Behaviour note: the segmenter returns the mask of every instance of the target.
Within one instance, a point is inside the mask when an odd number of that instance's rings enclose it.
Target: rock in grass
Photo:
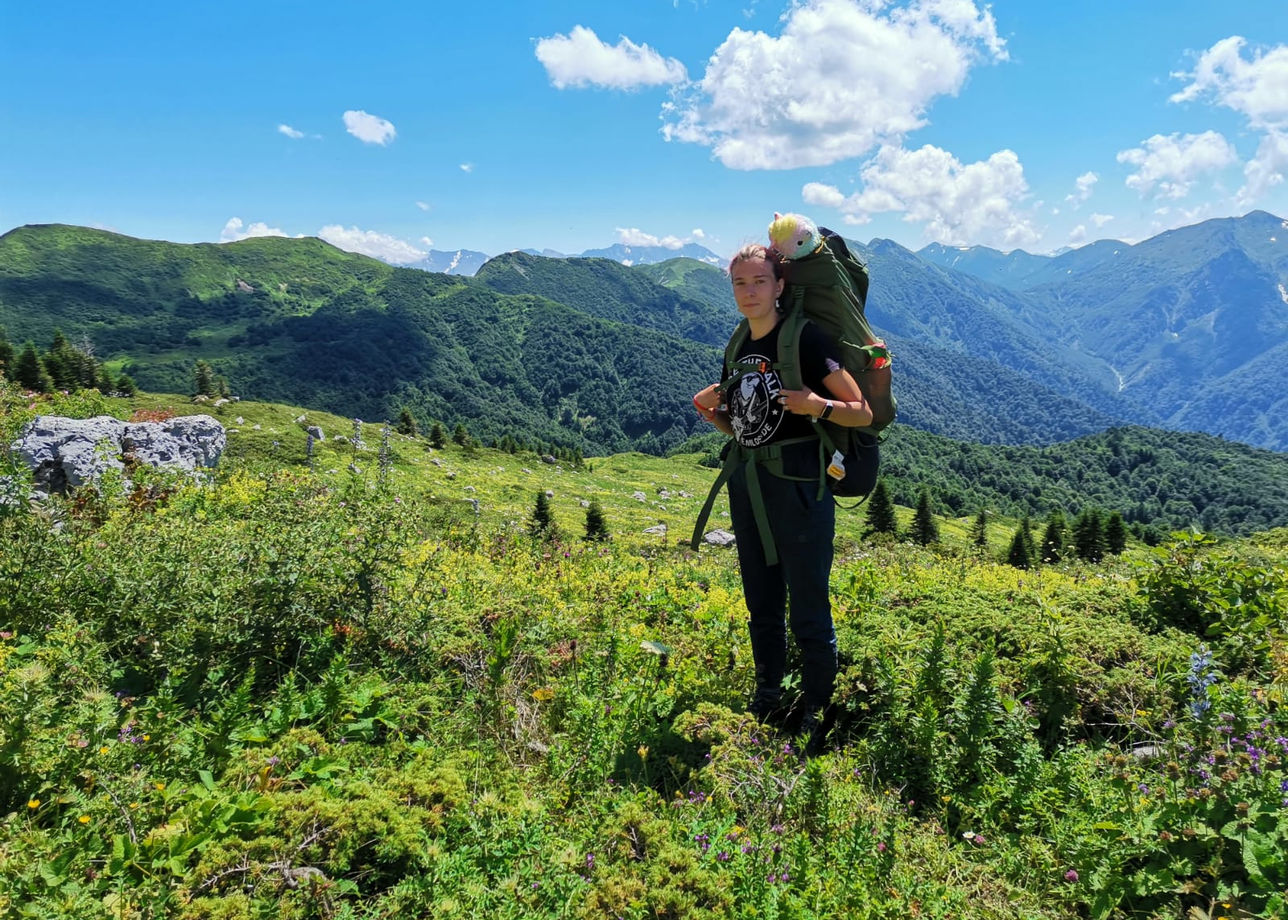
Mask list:
[[[73,419],[55,416],[40,416],[27,424],[11,447],[12,453],[32,471],[35,488],[44,493],[65,492],[93,482],[108,470],[125,470],[127,462],[191,472],[216,466],[227,444],[226,429],[210,415],[174,417],[163,422],[127,423],[109,416],[100,416],[89,419]]]
[[[704,537],[704,542],[711,545],[726,546],[734,545],[736,541],[734,534],[724,530],[718,529],[708,532]]]

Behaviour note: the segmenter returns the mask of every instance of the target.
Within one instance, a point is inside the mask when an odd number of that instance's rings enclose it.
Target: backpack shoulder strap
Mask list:
[[[796,286],[791,291],[791,301],[781,322],[778,340],[778,352],[776,366],[783,387],[790,390],[802,389],[803,377],[800,361],[800,344],[801,332],[808,319],[804,310],[804,287]]]
[[[739,351],[750,336],[749,322],[744,318],[735,329],[726,347],[724,355],[724,378],[718,389],[722,396],[738,385],[741,379],[748,373],[764,369],[759,362],[738,362],[737,357]]]
[[[726,346],[724,354],[724,369],[726,374],[730,373],[737,356],[738,351],[749,336],[749,322],[744,318],[739,323],[732,334]]]

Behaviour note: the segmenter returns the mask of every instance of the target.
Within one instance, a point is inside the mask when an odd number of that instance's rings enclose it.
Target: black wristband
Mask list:
[[[827,400],[824,408],[818,417],[821,420],[825,420],[829,418],[833,410],[834,406],[832,400]]]

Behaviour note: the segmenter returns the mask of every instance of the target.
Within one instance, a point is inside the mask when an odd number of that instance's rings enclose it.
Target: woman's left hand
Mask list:
[[[818,416],[826,402],[811,390],[807,389],[797,390],[781,390],[778,398],[780,403],[786,410],[795,414],[810,416]]]

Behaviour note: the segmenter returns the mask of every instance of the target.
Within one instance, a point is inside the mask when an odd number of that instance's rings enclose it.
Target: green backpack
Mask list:
[[[803,385],[799,361],[800,332],[806,321],[813,321],[838,345],[845,368],[852,374],[873,413],[872,425],[856,429],[821,420],[817,425],[823,464],[839,453],[843,459],[844,475],[838,479],[821,472],[820,494],[826,487],[837,497],[866,497],[875,484],[876,466],[869,459],[877,448],[877,437],[894,419],[897,406],[892,390],[891,355],[884,342],[873,333],[864,312],[869,280],[866,266],[850,252],[843,238],[824,228],[818,228],[823,241],[811,254],[785,262],[784,311],[775,368],[786,389],[800,389]],[[762,449],[746,449],[732,440],[726,446],[725,466],[714,484],[696,524],[691,544],[696,549],[717,495],[738,464],[747,463],[765,467],[772,475],[782,475],[774,444]],[[740,365],[735,356],[749,335],[749,324],[744,318],[735,330],[725,350],[726,377],[721,386],[722,393],[735,386],[746,374],[763,370],[757,362]],[[762,510],[757,506],[757,520],[769,565],[777,561]]]
[[[864,312],[869,279],[865,264],[851,253],[842,237],[824,228],[818,229],[823,242],[811,254],[784,263],[785,290],[781,300],[785,309],[775,367],[786,389],[800,389],[803,385],[798,357],[801,330],[806,320],[813,321],[839,346],[843,364],[858,385],[874,415],[870,426],[852,428],[825,421],[818,423],[824,446],[848,459],[872,445],[872,440],[894,420],[898,408],[892,390],[891,355],[885,344],[871,329]],[[750,332],[745,318],[735,330],[725,350],[725,366],[730,375],[723,385],[728,388],[757,367],[740,367],[734,359]],[[857,478],[849,473],[843,479],[828,479],[833,494],[842,497],[865,496],[874,485],[866,476]],[[856,471],[862,464],[845,464],[847,471]]]

